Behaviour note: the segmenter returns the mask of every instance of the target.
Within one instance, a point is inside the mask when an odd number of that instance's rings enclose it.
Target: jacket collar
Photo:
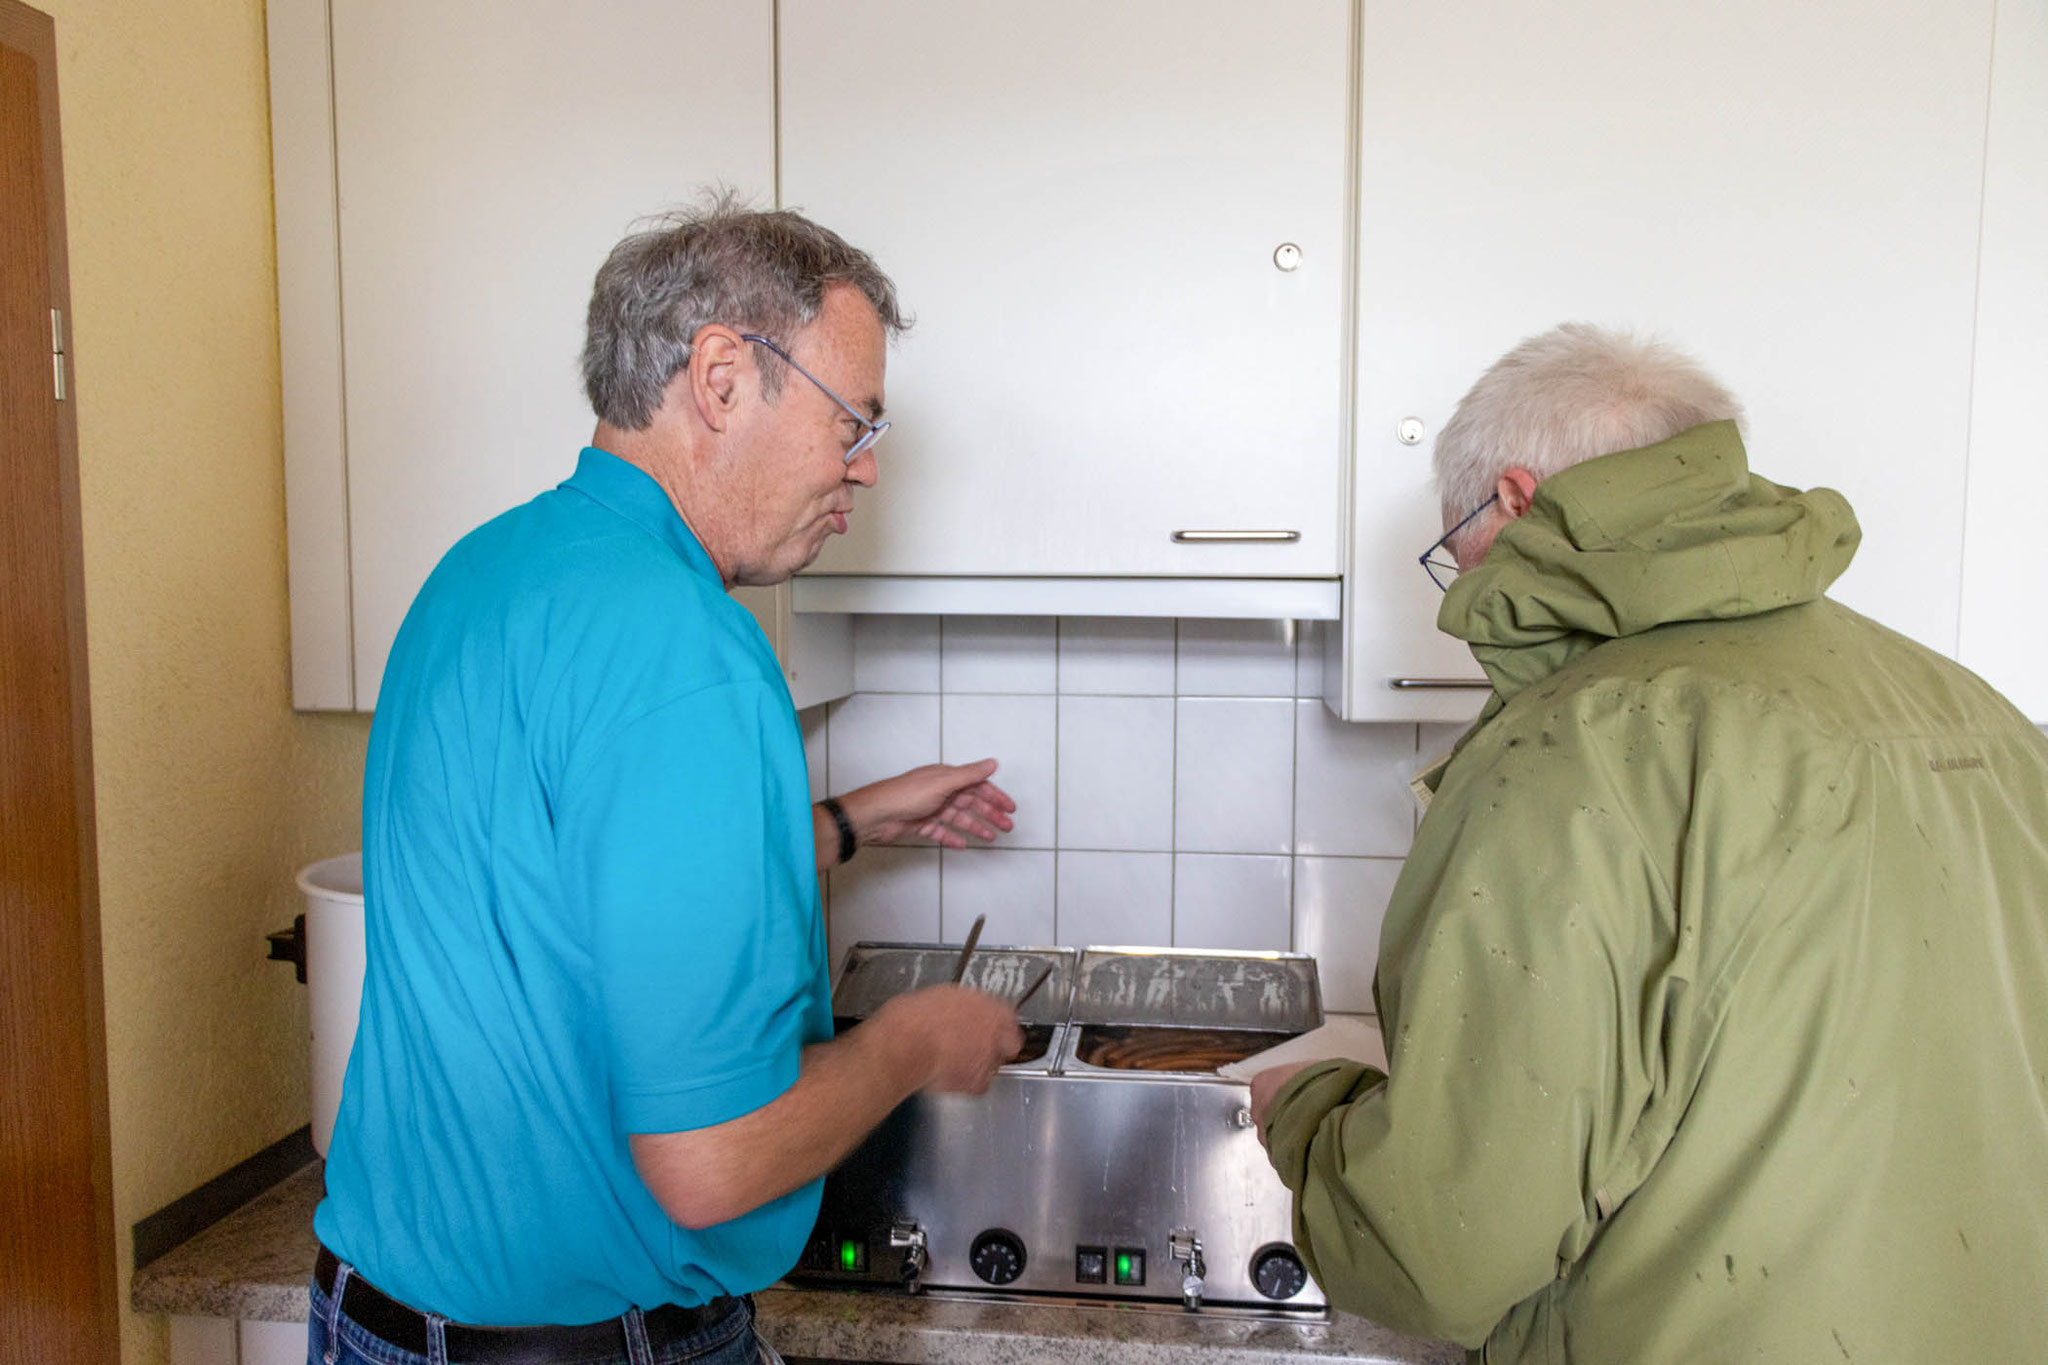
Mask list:
[[[1484,561],[1451,585],[1438,616],[1440,630],[1466,640],[1496,688],[1488,713],[1599,644],[1679,621],[1724,620],[1756,615],[1816,599],[1846,568],[1860,540],[1860,528],[1846,499],[1828,488],[1800,492],[1752,475],[1734,422],[1698,426],[1658,444],[1587,460],[1540,482],[1528,513],[1500,532]]]

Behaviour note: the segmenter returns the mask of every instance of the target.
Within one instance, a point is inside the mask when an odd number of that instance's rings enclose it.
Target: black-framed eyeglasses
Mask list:
[[[889,421],[872,421],[793,359],[785,350],[769,338],[756,334],[741,334],[741,339],[764,346],[801,374],[856,421],[864,432],[845,453],[845,462],[850,464],[863,452],[871,448],[891,425]]]
[[[1455,559],[1441,560],[1433,558],[1440,550],[1448,554],[1447,543],[1456,534],[1500,499],[1497,493],[1470,512],[1447,531],[1420,556],[1418,561],[1441,591],[1447,591],[1450,584],[1460,571]]]

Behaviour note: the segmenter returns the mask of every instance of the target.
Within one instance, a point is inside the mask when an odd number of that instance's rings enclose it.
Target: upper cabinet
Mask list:
[[[590,278],[635,219],[718,186],[804,211],[875,254],[917,321],[890,356],[880,487],[860,497],[848,533],[789,588],[751,597],[803,703],[851,686],[843,611],[1331,618],[1324,697],[1350,720],[1459,719],[1485,694],[1466,648],[1434,630],[1440,596],[1415,560],[1442,528],[1428,467],[1435,434],[1482,369],[1521,338],[1573,318],[1655,332],[1695,353],[1746,401],[1754,467],[1780,482],[1841,488],[1866,529],[1840,599],[1970,665],[2048,719],[2048,664],[2027,621],[2043,570],[2032,511],[2048,499],[2048,454],[2034,410],[2048,360],[2048,26],[2039,6],[1979,0],[1643,5],[1630,0],[1287,0],[1031,0],[627,0],[575,8],[523,0],[269,0],[296,703],[368,709],[398,624],[429,568],[463,532],[567,476],[592,422],[576,368]]]
[[[2040,418],[2042,395],[2048,392],[2048,4],[1999,4],[1988,130],[1968,490],[1964,537],[1959,660],[1988,679],[2038,723],[2048,723],[2048,654],[2038,622],[2048,567],[2040,516],[2048,504],[2048,428]]]
[[[811,575],[1202,577],[1320,580],[1333,615],[1344,536],[1341,496],[1347,447],[1348,139],[1353,7],[1350,1],[1050,0],[998,5],[939,0],[781,0],[779,25],[781,198],[873,252],[918,320],[890,358],[887,405],[895,426],[878,450],[882,480]]]
[[[762,203],[773,197],[773,13],[771,1],[623,0],[603,6],[602,23],[581,8],[526,3],[491,7],[409,0],[270,0],[274,156],[276,160],[296,704],[305,709],[370,709],[397,626],[432,566],[469,529],[568,477],[594,424],[577,369],[590,283],[607,250],[643,215],[684,202],[702,186],[724,184]]]
[[[1355,494],[1342,643],[1326,696],[1351,719],[1452,718],[1473,713],[1485,692],[1431,685],[1479,675],[1466,649],[1433,628],[1441,597],[1415,560],[1443,528],[1428,469],[1434,437],[1477,375],[1518,340],[1574,318],[1655,333],[1694,353],[1746,403],[1752,467],[1779,482],[1840,488],[1863,521],[1865,543],[1835,593],[1842,601],[1948,654],[1957,647],[1992,22],[1993,0],[1867,5],[1734,0],[1712,5],[1642,5],[1629,0],[1436,4],[1363,0],[1359,89]],[[2040,137],[2016,128],[2008,157],[2040,159]],[[2020,246],[2039,278],[2042,235]]]

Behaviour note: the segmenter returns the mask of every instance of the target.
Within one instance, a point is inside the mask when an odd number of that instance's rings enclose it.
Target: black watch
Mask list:
[[[836,798],[828,796],[820,803],[832,818],[839,833],[838,863],[843,865],[851,859],[857,848],[857,841],[853,825],[842,805]]]

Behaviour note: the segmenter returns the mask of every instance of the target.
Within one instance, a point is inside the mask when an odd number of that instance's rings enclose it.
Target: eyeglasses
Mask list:
[[[872,447],[891,425],[888,421],[876,422],[865,416],[797,362],[782,348],[770,339],[756,334],[741,334],[741,339],[764,346],[801,374],[855,420],[864,432],[845,453],[844,460],[849,464],[865,451]]]
[[[1447,542],[1467,525],[1499,500],[1499,495],[1495,494],[1473,510],[1448,530],[1421,555],[1418,561],[1441,591],[1447,591],[1451,582],[1461,570],[1454,559],[1443,561],[1432,558],[1441,550],[1447,551]]]

